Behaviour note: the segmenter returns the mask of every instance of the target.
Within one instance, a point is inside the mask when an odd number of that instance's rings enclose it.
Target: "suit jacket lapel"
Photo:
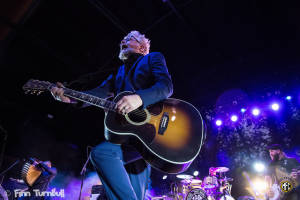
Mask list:
[[[140,61],[144,56],[140,56],[132,66],[129,71],[128,74],[128,81],[131,86],[132,90],[135,91],[134,83],[132,81],[133,72],[134,72],[136,67]]]

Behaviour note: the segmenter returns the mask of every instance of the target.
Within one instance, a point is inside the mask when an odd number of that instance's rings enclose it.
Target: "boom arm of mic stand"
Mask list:
[[[2,176],[12,168],[21,161],[19,159],[12,164],[12,165],[2,172],[0,174],[0,178]]]

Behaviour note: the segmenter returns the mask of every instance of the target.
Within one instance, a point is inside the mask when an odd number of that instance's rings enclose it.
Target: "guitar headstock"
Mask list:
[[[29,94],[28,93],[32,94],[36,94],[38,95],[45,91],[49,90],[49,88],[50,90],[52,85],[51,83],[46,81],[42,81],[31,79],[30,80],[26,82],[23,86],[24,87],[22,87],[25,92],[25,94]]]

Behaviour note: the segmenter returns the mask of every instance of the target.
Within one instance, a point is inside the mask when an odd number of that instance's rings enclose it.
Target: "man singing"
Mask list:
[[[145,107],[167,98],[173,93],[173,87],[170,75],[167,68],[165,60],[162,54],[157,52],[149,53],[150,45],[150,40],[137,31],[132,31],[120,42],[120,50],[119,57],[125,64],[120,66],[117,74],[112,74],[98,87],[92,90],[85,92],[102,98],[109,97],[112,93],[115,95],[123,91],[131,91],[135,94],[125,96],[118,101],[116,105],[117,111],[122,114],[128,113],[140,107]],[[109,199],[140,200],[144,199],[148,180],[150,176],[150,167],[138,154],[135,150],[125,145],[119,145],[104,141],[93,149],[91,153],[91,159],[106,190],[106,193]],[[62,83],[58,83],[51,91],[54,97],[58,100],[69,104],[75,101],[63,95],[64,92]]]

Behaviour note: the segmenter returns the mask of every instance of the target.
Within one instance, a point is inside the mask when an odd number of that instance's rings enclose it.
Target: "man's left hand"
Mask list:
[[[119,113],[122,114],[126,114],[138,108],[143,104],[142,100],[139,95],[135,95],[137,94],[133,95],[130,95],[122,97],[116,104],[116,108]]]

